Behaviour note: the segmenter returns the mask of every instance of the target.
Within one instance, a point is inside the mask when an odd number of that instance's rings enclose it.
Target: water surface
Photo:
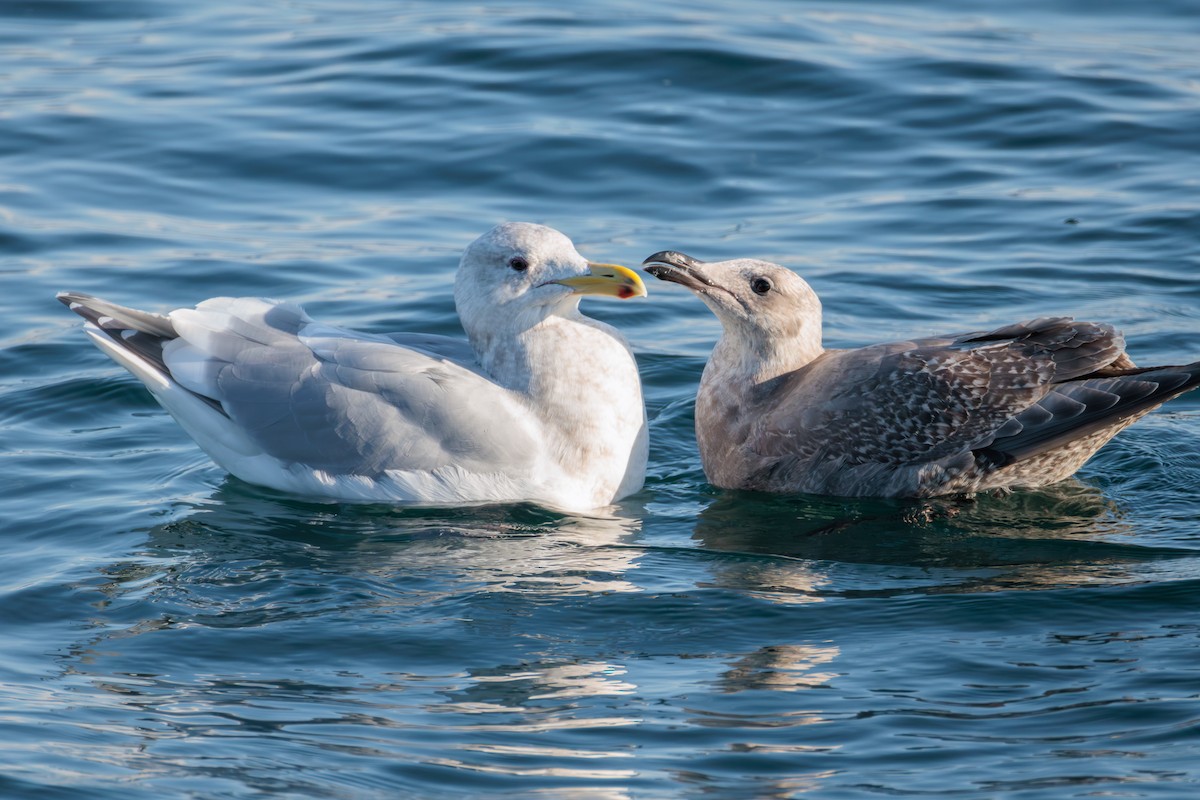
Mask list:
[[[654,434],[647,487],[605,519],[560,516],[531,506],[422,510],[312,503],[245,485],[216,469],[136,382],[89,345],[53,292],[69,288],[160,311],[226,293],[300,300],[315,317],[368,330],[458,331],[450,287],[461,247],[498,221],[522,219],[563,229],[589,258],[633,264],[667,247],[705,259],[755,255],[795,267],[823,297],[830,346],[985,327],[1052,313],[1109,321],[1124,329],[1138,363],[1183,363],[1200,357],[1199,19],[1190,3],[738,3],[461,4],[266,0],[260,4],[44,0],[0,5],[0,453],[5,479],[0,514],[0,796],[20,798],[745,797],[1192,797],[1198,789],[1200,398],[1182,398],[1120,435],[1073,480],[1038,492],[921,504],[726,493],[704,483],[691,426],[693,392],[718,324],[686,291],[655,282],[647,302],[586,301],[586,311],[620,326],[635,345]]]

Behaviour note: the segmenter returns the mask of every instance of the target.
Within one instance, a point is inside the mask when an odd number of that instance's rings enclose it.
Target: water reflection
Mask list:
[[[781,547],[771,552],[816,558],[849,556],[852,561],[873,551],[884,556],[881,539],[896,545],[913,546],[929,538],[929,533],[1032,538],[1108,537],[1129,531],[1121,509],[1098,490],[1073,480],[1042,489],[1001,495],[981,495],[973,499],[941,498],[922,500],[853,499],[812,496],[781,496],[742,492],[723,492],[699,514],[695,533],[700,540],[716,539],[758,553],[768,541]]]
[[[547,700],[565,701],[579,698],[626,695],[634,693],[638,687],[624,679],[627,670],[621,665],[606,662],[550,663],[527,664],[472,671],[469,684],[451,694],[449,702],[442,702],[428,709],[437,712],[453,712],[468,709],[473,713],[479,710],[525,712]]]
[[[613,597],[643,591],[629,579],[641,550],[624,545],[640,530],[639,520],[622,517],[561,516],[530,506],[435,509],[314,505],[278,497],[231,482],[149,530],[139,553],[102,568],[98,577],[74,588],[93,593],[95,614],[87,631],[61,654],[61,680],[88,701],[113,744],[110,763],[123,763],[146,780],[170,774],[257,786],[255,771],[226,752],[222,743],[250,737],[278,748],[258,755],[262,775],[303,764],[306,749],[378,759],[405,779],[461,782],[463,772],[531,781],[536,794],[550,796],[569,783],[571,796],[623,797],[610,783],[630,779],[632,748],[602,735],[590,741],[572,741],[571,732],[637,727],[641,717],[614,710],[638,689],[618,661],[596,658],[529,658],[557,604],[578,597]],[[345,793],[339,777],[295,774],[292,789],[315,797]],[[203,757],[182,742],[205,742]]]
[[[617,516],[563,516],[529,505],[454,508],[401,508],[382,506],[310,504],[264,493],[231,480],[181,517],[151,529],[142,556],[204,562],[219,572],[239,562],[292,570],[308,568],[351,576],[372,576],[379,580],[396,580],[399,575],[455,578],[475,591],[577,594],[599,591],[618,592],[638,590],[624,575],[635,567],[636,551],[616,547],[640,530],[640,520]]]
[[[794,691],[819,687],[827,684],[837,677],[839,673],[820,669],[830,664],[840,655],[841,649],[835,645],[814,645],[782,644],[763,647],[737,658],[720,678],[720,687],[727,693],[755,690]]]
[[[148,778],[221,780],[255,788],[286,768],[296,792],[328,796],[355,791],[343,766],[361,758],[373,765],[355,781],[387,787],[477,784],[529,795],[616,798],[634,795],[646,768],[638,755],[663,737],[688,732],[707,742],[687,764],[658,768],[686,786],[724,791],[733,785],[726,758],[761,776],[754,796],[790,796],[821,788],[831,759],[845,752],[835,700],[847,691],[863,652],[862,630],[844,637],[838,618],[863,621],[853,599],[907,592],[969,592],[1127,580],[1131,563],[1175,553],[1126,543],[1122,509],[1081,483],[975,502],[902,503],[720,494],[697,515],[690,534],[698,547],[657,547],[636,518],[564,517],[530,506],[435,509],[313,505],[273,496],[231,481],[152,528],[138,554],[107,567],[86,589],[97,592],[93,625],[62,657],[62,683],[89,700],[92,718],[70,723],[101,728],[111,744],[104,758]],[[248,767],[237,742],[255,741],[257,768]],[[329,760],[324,771],[298,771],[316,755]]]
[[[1040,490],[971,499],[939,499],[919,501],[861,500],[803,496],[786,497],[734,492],[722,493],[697,516],[693,538],[706,549],[765,554],[818,561],[949,566],[968,568],[1018,562],[1055,562],[1118,558],[1145,558],[1176,553],[1172,550],[1134,545],[1122,540],[1134,531],[1122,508],[1098,490],[1072,480]]]
[[[75,729],[103,731],[106,747],[68,750],[72,758],[93,764],[118,765],[144,783],[160,779],[191,782],[216,780],[263,791],[286,769],[288,789],[306,797],[339,796],[356,785],[396,788],[412,780],[460,783],[465,772],[524,782],[532,779],[540,796],[625,797],[621,783],[637,776],[632,764],[637,749],[606,730],[637,727],[640,717],[609,713],[598,700],[628,695],[637,688],[622,679],[623,668],[610,663],[517,665],[454,675],[399,674],[383,682],[358,673],[319,668],[245,672],[245,664],[231,657],[222,675],[202,672],[165,675],[70,670],[64,678],[75,686],[75,696],[88,698],[88,716],[69,721]],[[103,657],[110,663],[123,659],[111,649]],[[246,741],[255,742],[251,758],[243,748]],[[280,672],[295,672],[295,678],[279,677]],[[254,661],[262,671],[261,653]]]

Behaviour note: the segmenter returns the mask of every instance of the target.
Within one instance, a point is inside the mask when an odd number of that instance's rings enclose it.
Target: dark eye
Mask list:
[[[753,278],[750,282],[750,286],[753,292],[759,295],[766,295],[773,287],[772,281],[765,277],[760,276]]]
[[[529,266],[528,262],[525,258],[518,256],[513,256],[508,262],[508,266],[515,271],[519,272],[523,272],[527,270]]]

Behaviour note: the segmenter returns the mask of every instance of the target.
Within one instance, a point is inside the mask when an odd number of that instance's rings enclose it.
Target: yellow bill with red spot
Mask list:
[[[609,295],[623,299],[647,296],[647,290],[641,278],[629,268],[614,264],[588,262],[588,273],[584,275],[552,281],[550,283],[565,285],[577,294]]]

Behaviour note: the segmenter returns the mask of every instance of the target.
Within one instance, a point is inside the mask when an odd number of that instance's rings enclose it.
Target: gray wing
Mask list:
[[[894,465],[933,461],[994,444],[999,439],[1054,426],[1064,430],[1084,412],[1111,409],[1123,400],[1114,390],[1119,382],[1107,377],[1127,371],[1134,366],[1124,354],[1124,339],[1111,326],[1062,318],[1042,318],[989,331],[923,339],[827,353],[807,367],[781,379],[768,390],[772,411],[763,419],[758,451],[772,457],[843,458],[849,464],[881,463]]]
[[[399,344],[390,337],[359,334],[314,323],[297,305],[249,298],[215,298],[195,308],[171,312],[170,321],[179,338],[164,345],[162,357],[173,378],[190,391],[212,399],[265,452],[284,461],[299,463],[334,474],[377,475],[386,470],[432,470],[452,464],[472,472],[519,471],[531,463],[537,447],[519,401],[467,365]]]
[[[406,332],[384,333],[381,337],[403,346],[442,359],[446,359],[473,369],[477,356],[467,340],[434,334]]]

